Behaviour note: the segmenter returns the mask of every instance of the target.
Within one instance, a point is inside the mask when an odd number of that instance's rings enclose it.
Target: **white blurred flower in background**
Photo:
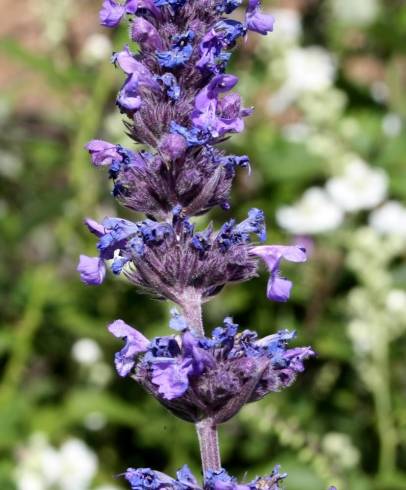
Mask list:
[[[90,365],[99,361],[102,356],[102,352],[98,344],[93,339],[87,338],[82,338],[74,343],[72,349],[72,358],[80,364]]]
[[[348,323],[347,328],[347,333],[352,342],[354,351],[359,355],[365,355],[373,350],[374,339],[372,334],[371,336],[371,326],[363,320],[356,318]]]
[[[326,184],[326,189],[337,204],[344,210],[350,212],[354,212],[365,209],[371,209],[380,204],[386,196],[388,185],[388,178],[383,169],[372,168],[365,162],[357,156],[353,156],[347,164],[345,168],[342,176],[331,178]]]
[[[282,112],[301,95],[308,92],[316,92],[325,90],[331,87],[335,78],[336,68],[336,64],[331,54],[326,50],[319,46],[304,47],[295,47],[287,51],[282,64],[284,71],[284,81],[281,87],[272,97],[269,102],[269,110],[273,113]]]
[[[97,471],[98,465],[97,456],[83,441],[73,438],[66,440],[58,450],[51,446],[44,434],[34,434],[29,440],[26,446],[19,449],[17,455],[18,462],[15,471],[15,479],[17,490],[88,490],[91,483]]]
[[[343,219],[343,212],[331,199],[327,193],[322,188],[314,187],[307,190],[299,201],[292,206],[284,206],[277,210],[276,217],[278,224],[283,228],[293,234],[317,234],[333,230],[340,226]]]
[[[60,468],[59,485],[61,490],[87,490],[97,471],[98,465],[97,457],[94,452],[89,449],[81,440],[72,438],[66,441],[61,447],[59,452],[60,462]]]
[[[19,157],[13,153],[7,151],[1,150],[0,153],[0,175],[12,179],[16,179],[20,176],[23,169],[23,163]]]
[[[383,117],[382,122],[382,129],[386,136],[394,138],[399,135],[401,131],[403,126],[401,117],[395,113],[388,113]]]
[[[393,289],[389,291],[389,292],[386,298],[386,307],[389,312],[396,314],[401,314],[406,315],[406,291],[398,289]]]
[[[331,0],[332,13],[336,19],[348,25],[355,26],[364,26],[373,22],[378,16],[380,9],[380,0]]]
[[[87,414],[83,422],[85,427],[89,430],[94,431],[98,431],[102,429],[106,426],[107,422],[107,420],[105,416],[102,412],[95,411]]]
[[[406,238],[406,207],[400,203],[392,200],[387,202],[377,209],[372,212],[369,217],[369,224],[375,231],[383,235],[395,235]]]
[[[19,449],[17,455],[19,463],[15,471],[15,479],[18,490],[44,490],[49,488],[57,482],[60,470],[60,462],[58,453],[48,442],[45,436],[41,434],[34,434],[30,439],[28,443],[25,447]]]
[[[335,463],[346,469],[356,467],[360,458],[360,454],[358,449],[353,444],[350,437],[347,434],[335,432],[330,432],[325,435],[322,441],[323,452],[327,453],[330,457],[334,458]]]
[[[94,33],[87,38],[80,53],[80,57],[83,63],[90,64],[88,65],[96,64],[108,58],[112,54],[113,48],[112,44],[110,40],[106,35],[99,33]]]
[[[277,43],[281,43],[285,44],[298,42],[300,37],[302,34],[302,22],[300,12],[294,9],[277,8],[271,10],[271,12],[275,19],[275,24],[278,28],[274,30],[272,37],[272,44]]]

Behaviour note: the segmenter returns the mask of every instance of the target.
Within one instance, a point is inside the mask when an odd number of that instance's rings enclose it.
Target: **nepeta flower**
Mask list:
[[[108,326],[108,328],[110,333],[119,338],[126,340],[126,345],[121,351],[116,354],[115,361],[116,368],[120,376],[127,376],[133,368],[135,364],[134,359],[141,353],[145,352],[149,344],[149,340],[139,332],[131,327],[121,320],[117,320]]]
[[[172,478],[163,473],[146,468],[141,468],[137,469],[129,468],[124,474],[125,479],[129,482],[132,490],[143,490],[147,489],[162,490],[263,490],[281,490],[282,481],[288,475],[279,473],[280,467],[276,466],[270,475],[256,478],[250,482],[244,483],[238,483],[237,479],[229,475],[225,469],[215,470],[217,471],[210,470],[206,472],[203,487],[199,484],[187,465],[185,465],[176,473],[176,478]]]
[[[115,0],[104,0],[100,14],[100,21],[103,26],[108,27],[116,27],[121,21],[125,14],[136,14],[140,11],[145,10],[158,17],[160,16],[159,9],[154,4],[154,0],[125,0],[122,4]]]
[[[249,3],[246,14],[246,18],[247,28],[252,31],[265,35],[269,32],[272,32],[275,20],[273,16],[268,14],[263,14],[260,10],[260,0],[249,0]]]
[[[239,93],[230,91],[236,87],[239,78],[225,72],[232,47],[250,30],[265,34],[273,30],[273,17],[260,12],[258,0],[249,0],[244,23],[227,17],[241,4],[241,0],[122,0],[104,0],[100,15],[102,25],[115,28],[126,16],[130,23],[130,39],[139,45],[136,54],[128,46],[113,55],[112,62],[124,72],[126,78],[115,101],[125,118],[124,124],[130,137],[146,149],[135,151],[101,140],[93,140],[86,145],[93,165],[106,167],[113,182],[112,195],[128,209],[146,214],[145,219],[137,222],[119,218],[106,218],[100,223],[88,218],[85,223],[90,232],[98,238],[96,257],[81,256],[78,268],[82,279],[86,284],[97,285],[103,281],[107,267],[157,298],[168,299],[179,305],[186,317],[173,309],[170,324],[176,333],[150,340],[122,320],[117,320],[108,327],[113,335],[125,341],[125,345],[115,356],[115,365],[120,376],[132,376],[162,404],[182,419],[198,424],[199,437],[207,438],[204,451],[213,451],[209,458],[204,455],[204,481],[201,487],[186,465],[173,478],[148,468],[128,469],[124,475],[133,490],[279,490],[282,478],[277,466],[270,476],[257,478],[250,483],[239,483],[220,467],[216,443],[208,441],[216,426],[236,414],[243,405],[289,386],[304,368],[304,360],[314,355],[310,347],[287,348],[295,333],[283,330],[262,339],[252,330],[238,331],[238,326],[229,317],[207,337],[200,322],[200,315],[193,316],[193,306],[199,314],[201,303],[217,294],[226,284],[251,279],[256,275],[258,256],[265,261],[270,271],[267,294],[270,299],[286,301],[292,284],[278,275],[281,258],[301,263],[307,258],[301,248],[271,245],[257,246],[266,239],[264,213],[256,208],[250,210],[246,219],[239,223],[233,219],[226,221],[216,232],[211,224],[197,232],[190,218],[204,213],[217,205],[229,210],[229,191],[238,166],[250,169],[248,156],[228,155],[216,146],[230,135],[244,130],[244,118],[252,113],[252,109],[244,108]]]
[[[137,17],[132,21],[131,28],[131,36],[132,40],[142,45],[143,49],[155,50],[159,50],[163,48],[163,42],[161,37],[157,29],[152,23],[145,19],[141,17]]]
[[[173,69],[183,65],[188,61],[192,55],[193,49],[192,41],[195,39],[195,33],[191,30],[184,33],[173,36],[170,50],[166,51],[157,51],[156,56],[160,65],[165,68]]]
[[[259,340],[254,331],[245,330],[238,334],[238,325],[233,323],[232,318],[225,318],[223,325],[214,329],[211,338],[196,336],[190,332],[186,321],[175,310],[170,325],[181,331],[178,335],[158,337],[149,342],[138,331],[119,320],[109,326],[109,330],[117,337],[126,338],[126,345],[116,356],[116,366],[121,377],[133,373],[133,377],[164,405],[181,418],[194,422],[201,420],[208,416],[214,417],[215,423],[221,423],[229,419],[246,403],[258,400],[271,392],[278,391],[292,384],[298,372],[304,371],[303,361],[315,353],[308,347],[287,348],[287,343],[294,338],[295,333],[284,330]]]
[[[247,280],[256,275],[256,260],[250,252],[251,235],[256,234],[261,241],[265,239],[264,217],[262,211],[252,208],[247,219],[238,224],[234,220],[230,220],[215,234],[209,225],[204,232],[195,233],[193,225],[178,215],[179,210],[175,210],[172,224],[166,222],[162,223],[147,219],[137,223],[117,218],[105,218],[100,224],[92,220],[85,221],[89,230],[99,238],[97,247],[100,259],[111,260],[112,273],[118,274],[122,272],[133,283],[157,296],[169,299],[182,306],[184,291],[193,289],[201,297],[208,298],[219,292],[226,283]],[[87,275],[82,273],[82,280],[90,284],[96,284],[93,280],[87,282]]]
[[[94,165],[107,167],[109,175],[113,182],[113,194],[122,205],[135,211],[143,212],[158,219],[168,219],[174,207],[181,205],[183,215],[201,214],[217,204],[228,210],[228,197],[237,167],[249,167],[249,160],[247,156],[226,155],[215,148],[208,146],[202,149],[187,152],[188,142],[182,135],[166,133],[162,136],[159,146],[159,153],[154,155],[146,151],[134,152],[119,145],[115,145],[101,140],[93,140],[86,145]],[[165,74],[156,81],[163,84],[170,97],[178,97],[178,92],[172,74]]]
[[[267,287],[267,297],[271,300],[284,302],[288,300],[292,286],[292,282],[280,276],[280,262],[284,259],[291,262],[305,262],[307,259],[306,253],[303,248],[296,246],[288,246],[272,245],[270,246],[258,246],[251,249],[252,253],[262,258],[266,264],[270,272],[270,276]]]
[[[80,259],[77,268],[77,270],[80,274],[82,280],[85,284],[92,285],[99,285],[103,282],[106,272],[106,268],[103,259],[96,257],[91,257],[84,255],[80,255]]]

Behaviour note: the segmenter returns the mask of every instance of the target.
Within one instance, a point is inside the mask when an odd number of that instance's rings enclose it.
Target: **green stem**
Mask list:
[[[397,437],[392,415],[392,408],[390,386],[389,357],[389,346],[385,341],[379,344],[379,352],[376,352],[375,360],[379,368],[381,379],[374,387],[373,392],[377,421],[377,426],[380,443],[379,464],[378,474],[381,479],[393,475],[396,469],[396,455]]]
[[[43,307],[47,300],[52,280],[52,275],[48,269],[38,269],[32,279],[32,281],[27,305],[21,320],[16,329],[15,338],[8,362],[5,369],[0,389],[0,406],[10,400],[19,388],[27,367],[28,360],[30,356],[32,343],[34,336],[41,324],[43,316]]]

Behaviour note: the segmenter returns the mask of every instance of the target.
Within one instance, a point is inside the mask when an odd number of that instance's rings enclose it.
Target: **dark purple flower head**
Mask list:
[[[163,473],[146,468],[141,468],[137,469],[129,468],[124,474],[125,478],[131,486],[131,490],[144,490],[148,489],[155,490],[281,490],[282,480],[286,478],[287,474],[279,474],[279,466],[275,466],[271,474],[263,477],[258,477],[250,482],[244,483],[239,483],[236,478],[229,475],[225,469],[215,470],[217,471],[209,470],[205,474],[203,487],[199,484],[187,465],[184,465],[177,473],[175,479]]]
[[[135,55],[128,46],[113,55],[113,61],[126,75],[126,79],[117,97],[117,106],[127,118],[124,122],[132,139],[149,147],[149,151],[134,152],[101,140],[94,140],[87,145],[94,165],[109,167],[109,175],[114,182],[113,194],[122,205],[135,211],[143,212],[157,220],[167,220],[176,206],[182,206],[182,215],[186,217],[204,213],[216,205],[229,210],[229,193],[237,166],[248,166],[248,157],[228,156],[214,146],[231,133],[243,131],[244,125],[243,118],[250,114],[251,110],[243,108],[238,93],[227,93],[236,85],[237,77],[224,73],[230,54],[230,50],[239,38],[245,35],[248,25],[260,17],[258,5],[250,3],[247,13],[247,24],[226,17],[241,4],[241,0],[216,0],[211,3],[184,0],[104,0],[100,14],[102,25],[115,28],[125,16],[130,22],[131,40],[138,43],[139,50]],[[115,271],[120,271],[126,260],[122,257],[116,261]]]
[[[165,406],[179,417],[187,421],[196,422],[210,416],[218,423],[222,423],[234,415],[246,403],[258,400],[268,394],[290,386],[298,373],[304,371],[303,361],[315,354],[309,347],[288,348],[286,344],[294,338],[294,333],[284,330],[259,340],[255,332],[247,330],[238,333],[238,325],[234,323],[231,318],[225,318],[223,325],[214,329],[211,338],[197,336],[190,332],[183,317],[174,311],[170,325],[178,330],[180,334],[155,338],[150,342],[136,330],[119,320],[110,325],[109,329],[116,337],[126,338],[126,345],[116,356],[116,367],[121,376],[132,374],[135,379]]]
[[[228,197],[237,167],[246,167],[250,164],[247,156],[226,156],[215,148],[208,146],[189,155],[187,139],[179,134],[167,133],[162,136],[158,146],[158,153],[154,155],[146,151],[134,152],[121,146],[98,140],[93,140],[86,146],[89,152],[94,165],[108,167],[110,178],[114,181],[113,194],[121,204],[132,210],[145,213],[158,219],[167,219],[175,206],[181,205],[184,216],[192,216],[206,211],[216,204],[228,209]]]
[[[249,212],[249,219],[237,224],[233,220],[215,234],[210,227],[200,233],[195,233],[192,225],[185,219],[178,220],[177,215],[173,215],[173,223],[153,221],[149,219],[136,223],[117,218],[105,218],[101,224],[92,221],[91,231],[99,237],[97,247],[100,259],[113,261],[109,264],[114,274],[122,273],[133,283],[159,297],[170,299],[182,306],[185,290],[194,290],[198,296],[208,298],[219,292],[226,283],[247,280],[255,276],[257,263],[250,249],[251,237],[256,234],[260,239],[264,239],[265,229],[262,211],[254,209]],[[89,283],[94,284],[93,278]]]

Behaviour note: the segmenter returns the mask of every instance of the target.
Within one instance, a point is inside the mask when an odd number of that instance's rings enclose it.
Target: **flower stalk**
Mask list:
[[[203,323],[202,303],[213,300],[226,285],[250,280],[257,275],[259,259],[265,263],[270,274],[266,295],[270,300],[283,302],[288,300],[293,283],[280,275],[280,261],[305,262],[307,253],[297,246],[259,245],[266,240],[265,213],[255,208],[250,210],[246,219],[240,222],[230,218],[216,231],[212,225],[198,231],[194,218],[218,206],[225,211],[230,210],[229,195],[238,168],[250,168],[247,155],[227,155],[219,145],[231,134],[243,131],[245,119],[254,109],[244,107],[239,94],[233,91],[239,78],[226,72],[231,48],[250,31],[265,35],[273,30],[274,17],[261,12],[259,0],[248,0],[243,23],[227,16],[243,4],[237,0],[104,0],[100,14],[101,25],[114,28],[126,17],[130,22],[130,45],[113,55],[112,61],[126,76],[115,102],[123,116],[126,130],[135,143],[143,145],[141,150],[130,149],[98,139],[86,144],[93,166],[106,168],[113,185],[112,195],[127,209],[145,214],[145,219],[137,222],[115,217],[98,222],[91,219],[84,220],[89,232],[97,237],[97,257],[81,256],[78,267],[82,281],[89,285],[101,285],[108,269],[158,299],[169,301],[179,307],[171,310],[170,327],[175,333],[150,339],[119,318],[107,327],[114,336],[124,340],[125,346],[114,356],[118,375],[132,378],[176,416],[196,426],[202,461],[203,481],[201,486],[185,465],[174,478],[148,468],[127,469],[125,477],[133,490],[150,488],[172,490],[279,490],[285,475],[276,467],[271,474],[241,485],[222,468],[217,427],[231,418],[246,404],[290,386],[304,367],[304,361],[315,354],[310,347],[287,347],[295,334],[284,329],[260,339],[255,331],[242,329],[229,316],[207,336]]]
[[[198,436],[201,457],[203,474],[205,474],[209,471],[221,471],[221,465],[220,450],[218,436],[218,429],[211,418],[207,418],[195,424]]]

